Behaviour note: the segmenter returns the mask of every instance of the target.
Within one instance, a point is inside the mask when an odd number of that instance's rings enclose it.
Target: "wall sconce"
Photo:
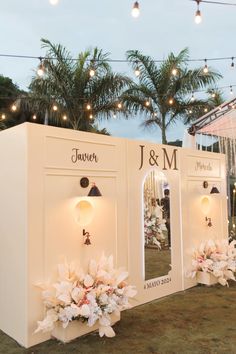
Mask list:
[[[206,225],[209,227],[213,227],[212,222],[211,218],[210,218],[207,216],[210,210],[210,200],[208,196],[205,196],[201,198],[201,209],[205,217],[204,220],[206,221]]]
[[[212,227],[213,225],[211,219],[212,218],[205,217],[206,222],[208,227]]]
[[[85,245],[91,245],[90,236],[89,232],[86,232],[84,228],[83,230],[83,235],[85,239],[84,242]]]
[[[99,189],[93,181],[92,186],[88,194],[89,197],[97,197],[102,196],[102,195]],[[84,178],[81,178],[80,182],[80,186],[83,188],[87,188],[89,185],[89,179],[86,177],[82,177]]]
[[[218,189],[215,185],[213,185],[211,190],[210,193],[211,194],[215,194],[220,193]],[[208,188],[209,185],[207,181],[204,181],[203,183],[203,187],[204,189]]]
[[[83,215],[84,213],[83,218],[89,220],[91,216],[92,207],[90,203],[87,201],[81,201],[78,206],[81,213],[82,211]],[[92,182],[92,186],[87,196],[90,197],[98,197],[102,196],[102,195],[99,189],[94,182],[93,184]],[[91,245],[91,241],[90,238],[91,236],[89,232],[84,229],[83,230],[84,244],[87,245]],[[80,180],[80,185],[82,188],[86,188],[88,187],[90,183],[88,178],[86,177],[82,177]]]

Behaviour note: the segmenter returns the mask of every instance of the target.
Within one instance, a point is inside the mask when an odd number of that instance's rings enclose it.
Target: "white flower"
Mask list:
[[[87,274],[84,279],[84,284],[86,287],[90,287],[93,286],[94,282],[94,279],[88,274]]]
[[[87,304],[83,304],[80,309],[80,315],[83,317],[88,318],[90,314],[90,309],[88,305]]]

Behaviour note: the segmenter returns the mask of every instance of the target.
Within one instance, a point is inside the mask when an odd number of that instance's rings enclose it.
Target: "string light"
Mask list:
[[[189,114],[192,114],[192,110],[189,110]]]
[[[208,109],[206,108],[204,108],[204,112],[207,113],[208,111]]]
[[[138,64],[138,62],[136,62],[136,67],[134,72],[137,78],[140,74],[140,70]]]
[[[175,76],[176,76],[178,72],[176,68],[173,68],[172,71],[172,75]]]
[[[230,94],[233,95],[233,89],[231,85],[230,88]]]
[[[1,115],[2,120],[5,120],[6,119],[6,115],[4,114]]]
[[[37,116],[35,114],[32,116],[33,120],[36,120],[37,118]]]
[[[54,109],[52,110],[56,112],[58,109],[57,105],[53,105],[52,109]]]
[[[215,92],[212,92],[211,97],[213,98],[217,97],[216,96]]]
[[[64,114],[62,118],[65,122],[67,120],[67,116],[65,115]]]
[[[192,94],[190,101],[193,102],[194,102],[195,99],[193,91]]]
[[[168,102],[171,106],[172,105],[174,101],[173,100],[171,97]]]
[[[91,119],[93,119],[93,114],[90,114],[89,117]]]
[[[150,106],[150,101],[148,100],[146,101],[145,102],[145,106],[148,107]]]
[[[15,104],[14,103],[11,107],[11,109],[14,113],[17,109],[17,108]]]
[[[122,104],[120,103],[117,104],[118,109],[121,109],[122,108]]]
[[[91,105],[89,104],[87,104],[86,107],[87,110],[91,110]]]
[[[234,63],[234,57],[232,57],[231,68],[232,69],[234,69],[235,64]]]
[[[113,118],[116,119],[116,114],[113,113]]]
[[[131,13],[134,18],[135,18],[139,17],[140,13],[140,10],[138,1],[135,1],[133,5],[133,7]]]
[[[39,61],[40,59],[40,63],[37,70],[37,74],[39,77],[43,77],[45,72],[45,70],[42,58],[40,56]]]
[[[207,74],[209,70],[208,71],[207,59],[203,60],[205,61],[205,65],[203,70],[204,74]]]
[[[202,18],[200,8],[199,10],[199,5],[201,1],[202,0],[196,0],[197,6],[197,10],[195,14],[195,22],[196,24],[200,24],[202,22]]]

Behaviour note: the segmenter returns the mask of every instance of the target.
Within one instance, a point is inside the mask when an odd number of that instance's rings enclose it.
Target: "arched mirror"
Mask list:
[[[144,246],[145,268],[145,280],[156,278],[162,276],[167,275],[171,268],[171,247],[170,202],[171,193],[166,176],[161,172],[157,170],[153,170],[145,178],[143,189],[143,205],[144,209],[143,213],[144,217]]]

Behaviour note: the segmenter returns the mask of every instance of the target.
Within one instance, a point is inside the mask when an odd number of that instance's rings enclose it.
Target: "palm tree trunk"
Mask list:
[[[162,125],[161,129],[162,133],[162,144],[167,144],[166,133],[166,127],[165,120],[165,116],[163,113],[162,118]]]

